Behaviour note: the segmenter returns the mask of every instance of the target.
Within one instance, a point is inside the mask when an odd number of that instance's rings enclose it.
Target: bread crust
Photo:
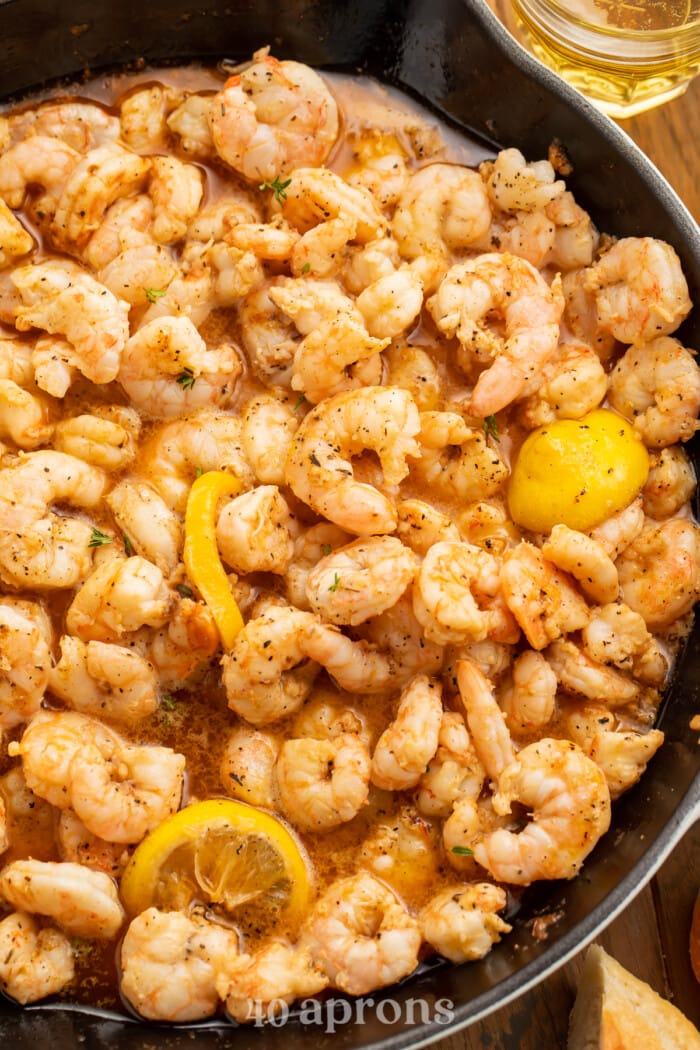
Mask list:
[[[657,994],[650,986],[627,971],[598,945],[591,945],[586,954],[569,1031],[568,1050],[700,1050],[700,1033],[677,1008]]]

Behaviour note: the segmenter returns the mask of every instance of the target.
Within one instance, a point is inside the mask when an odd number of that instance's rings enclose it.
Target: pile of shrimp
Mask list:
[[[225,82],[196,91],[141,78],[108,105],[86,98],[50,99],[0,117],[0,720],[2,732],[0,985],[18,1002],[79,994],[77,941],[119,945],[121,995],[139,1016],[160,1021],[196,1020],[221,1012],[240,1022],[260,1016],[260,1004],[290,1003],[329,986],[357,996],[405,978],[432,952],[458,963],[481,958],[509,931],[519,892],[537,880],[572,879],[609,826],[612,801],[636,783],[664,739],[653,719],[700,589],[700,532],[689,507],[696,480],[684,446],[698,427],[700,372],[693,351],[673,335],[692,308],[676,251],[651,237],[603,238],[550,163],[507,148],[475,169],[453,161],[438,132],[406,117],[378,126],[342,114],[330,84],[312,69],[262,52]],[[269,929],[258,939],[203,900],[177,911],[152,907],[127,922],[118,881],[136,845],[189,800],[228,796],[272,812],[293,829],[315,866],[315,898],[297,930]],[[513,458],[527,431],[559,419],[578,419],[603,405],[631,422],[651,454],[650,477],[635,500],[585,535],[559,523],[548,536],[524,532],[509,517],[506,497]],[[242,489],[217,510],[215,541],[245,625],[224,652],[213,615],[183,565],[184,514],[192,482],[211,469],[234,473]],[[203,762],[191,757],[206,714],[220,729]]]

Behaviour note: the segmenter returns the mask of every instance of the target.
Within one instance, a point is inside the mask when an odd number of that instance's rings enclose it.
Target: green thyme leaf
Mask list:
[[[335,592],[338,588],[340,584],[340,577],[337,572],[334,575],[334,582],[327,588],[331,592]]]
[[[451,848],[451,852],[456,855],[463,856],[473,856],[474,852],[473,850],[467,847],[461,846],[456,846]]]
[[[185,390],[190,389],[194,386],[196,379],[191,369],[185,368],[181,374],[177,377],[176,382]]]
[[[166,291],[162,289],[157,289],[147,288],[149,289],[144,289],[144,293],[149,302],[154,303],[160,298],[166,295]]]
[[[302,393],[298,398],[292,410],[295,411],[304,404],[308,402],[306,398]]]
[[[93,527],[88,546],[90,548],[97,548],[112,543],[112,537],[100,531],[97,527]]]
[[[292,178],[282,181],[278,175],[271,181],[265,181],[258,186],[261,191],[272,190],[276,201],[280,204],[287,198],[286,189],[291,184]]]
[[[497,421],[495,415],[491,414],[484,419],[483,429],[487,437],[492,437],[496,442],[500,442]]]
[[[302,275],[304,275],[310,272],[311,268],[311,262],[307,262],[302,266],[301,271],[300,271]]]
[[[180,595],[184,598],[193,598],[194,594],[192,590],[188,585],[184,584],[177,584],[175,588]]]
[[[332,548],[331,544],[323,544],[322,547],[322,551],[324,556],[326,556],[330,555],[333,548]]]
[[[133,548],[132,543],[128,535],[124,534],[123,533],[122,538],[125,552],[128,558],[133,554]]]

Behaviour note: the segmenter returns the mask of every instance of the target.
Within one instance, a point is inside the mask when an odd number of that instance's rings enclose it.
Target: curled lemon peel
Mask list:
[[[211,612],[219,632],[223,646],[229,650],[243,625],[243,618],[236,602],[219,555],[216,539],[216,511],[220,498],[237,496],[241,488],[241,481],[232,474],[222,471],[208,471],[196,478],[190,490],[187,503],[185,521],[184,562],[188,576],[198,589]]]

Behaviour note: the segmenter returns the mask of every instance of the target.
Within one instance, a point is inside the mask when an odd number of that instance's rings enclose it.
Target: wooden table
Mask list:
[[[700,885],[700,824],[684,838],[653,881],[597,940],[625,967],[670,999],[700,1028],[700,988],[689,969],[688,936],[693,901]],[[568,1022],[581,962],[581,955],[533,991],[479,1023],[437,1044],[442,1050],[565,1050]],[[651,158],[679,194],[695,218],[700,221],[700,77],[682,97],[662,107],[620,123],[623,128]],[[517,36],[517,30],[507,0],[487,0],[490,6]]]

